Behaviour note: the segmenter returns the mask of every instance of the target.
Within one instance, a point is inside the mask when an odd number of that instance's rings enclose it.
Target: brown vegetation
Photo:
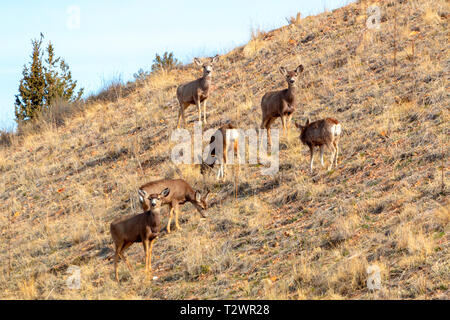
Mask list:
[[[109,101],[93,100],[81,115],[75,117],[59,128],[48,126],[39,133],[30,133],[0,152],[0,228],[4,241],[0,241],[0,297],[34,299],[110,299],[218,299],[380,299],[448,299],[449,260],[448,159],[449,114],[448,73],[450,60],[448,48],[449,8],[446,0],[377,1],[382,11],[381,30],[367,30],[366,25],[368,1],[360,1],[260,35],[251,47],[238,48],[221,57],[215,68],[214,89],[208,100],[215,110],[208,117],[210,128],[217,128],[223,119],[230,118],[240,128],[258,128],[261,119],[260,102],[264,93],[284,86],[277,72],[279,66],[295,67],[302,63],[306,70],[299,81],[298,98],[301,103],[292,120],[304,123],[307,117],[313,121],[329,117],[338,118],[343,127],[339,168],[330,172],[320,171],[312,178],[307,164],[309,154],[296,135],[281,143],[280,172],[274,177],[261,176],[258,166],[247,166],[241,169],[237,201],[233,196],[233,182],[206,181],[214,196],[206,219],[187,214],[182,216],[183,231],[160,237],[153,251],[153,274],[160,279],[143,285],[143,272],[131,276],[126,270],[120,271],[121,285],[114,281],[112,262],[107,259],[113,251],[108,225],[118,217],[141,212],[137,191],[139,186],[148,181],[183,177],[196,189],[202,189],[203,182],[198,169],[188,165],[177,168],[170,162],[170,134],[176,128],[179,107],[176,96],[177,86],[190,80],[197,69],[192,65],[149,76],[138,88]],[[366,287],[367,266],[377,265],[381,273],[381,290],[371,291]],[[81,267],[81,290],[70,290],[65,283],[69,265]],[[129,255],[135,262],[143,258],[142,248],[130,247]],[[412,60],[410,32],[419,27],[421,36],[415,40]],[[197,112],[187,112],[187,120],[198,120]],[[168,215],[162,211],[161,219],[166,222]],[[188,205],[182,210],[191,211],[192,207]],[[394,60],[394,40],[397,52]]]

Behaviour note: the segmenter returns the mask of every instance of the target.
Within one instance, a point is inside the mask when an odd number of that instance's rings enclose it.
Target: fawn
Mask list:
[[[186,126],[185,113],[184,115],[185,109],[192,105],[197,105],[199,116],[199,122],[202,122],[201,111],[201,105],[203,102],[203,107],[204,123],[207,124],[206,115],[206,100],[208,99],[212,80],[213,65],[218,61],[219,57],[217,54],[215,57],[207,59],[204,63],[198,58],[194,59],[195,64],[203,68],[203,75],[201,78],[179,86],[177,90],[177,98],[180,104],[180,106],[177,129],[179,129],[181,125],[181,119],[185,127]]]
[[[132,268],[125,255],[125,252],[132,244],[142,242],[143,244],[145,255],[145,271],[148,278],[152,270],[151,265],[152,251],[155,239],[158,237],[160,230],[160,210],[163,197],[167,197],[170,193],[170,189],[166,188],[162,193],[149,196],[150,206],[149,210],[142,214],[131,216],[121,218],[111,223],[110,228],[111,235],[115,245],[114,265],[115,273],[115,278],[119,283],[118,268],[118,261],[119,257],[123,259],[131,272]]]
[[[167,232],[171,233],[171,223],[174,211],[176,215],[175,220],[176,227],[179,231],[181,228],[179,225],[178,218],[180,207],[188,202],[194,205],[194,206],[202,217],[206,219],[206,215],[202,212],[208,208],[208,201],[209,191],[203,195],[198,191],[194,191],[190,185],[185,180],[179,179],[177,180],[165,179],[163,180],[154,181],[141,186],[138,192],[140,202],[144,211],[149,209],[151,203],[151,199],[149,195],[157,194],[166,188],[170,188],[170,194],[162,199],[162,205],[168,205],[170,209],[168,225],[167,226]]]
[[[336,119],[330,118],[327,118],[310,123],[309,118],[304,126],[297,123],[294,125],[301,130],[300,140],[304,144],[309,146],[311,158],[310,162],[311,174],[313,171],[314,147],[319,146],[321,154],[321,163],[324,168],[324,162],[323,158],[324,152],[324,147],[327,146],[332,152],[331,163],[328,169],[330,172],[334,162],[335,168],[337,166],[339,147],[338,145],[340,136],[342,129],[341,125]]]
[[[262,118],[261,129],[267,129],[268,139],[269,146],[272,144],[270,130],[271,126],[277,118],[281,118],[283,129],[283,134],[285,135],[287,126],[287,129],[289,131],[291,119],[296,108],[297,103],[296,100],[296,92],[295,83],[299,75],[303,72],[304,68],[303,65],[299,65],[295,70],[289,71],[284,67],[280,67],[279,71],[285,78],[288,84],[288,88],[283,90],[269,92],[264,95],[261,102]]]
[[[240,156],[238,148],[239,131],[237,129],[232,123],[227,123],[219,128],[210,139],[210,144],[213,148],[210,154],[213,159],[211,159],[210,164],[203,162],[200,170],[203,177],[209,170],[214,168],[216,162],[219,160],[220,166],[217,176],[218,181],[221,177],[224,182],[226,173],[226,166],[228,163],[228,152],[232,150],[237,154],[237,158],[239,169],[240,167]],[[217,137],[222,137],[222,148],[217,148],[215,144]]]

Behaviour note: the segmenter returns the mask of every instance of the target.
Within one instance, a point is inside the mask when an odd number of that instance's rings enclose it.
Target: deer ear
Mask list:
[[[148,193],[144,190],[141,190],[141,188],[138,192],[139,196],[139,199],[140,203],[144,203],[145,199],[149,198],[148,197]]]
[[[201,193],[198,191],[196,191],[195,198],[197,202],[200,202],[202,197],[201,198]]]
[[[168,188],[167,188],[160,194],[164,197],[167,197],[170,193],[170,189]]]
[[[287,71],[285,67],[280,67],[279,70],[282,75],[285,76],[287,75]]]
[[[303,65],[299,65],[296,70],[295,70],[297,74],[299,74],[303,72],[304,70],[304,69]]]
[[[299,129],[301,129],[301,125],[299,123],[295,122],[295,126]]]
[[[203,65],[202,64],[201,60],[197,58],[194,58],[194,63],[199,66]]]
[[[217,56],[213,57],[211,62],[214,64],[218,62],[219,60],[219,55],[215,55]]]
[[[310,123],[310,119],[308,118],[306,122],[305,126],[308,126]]]

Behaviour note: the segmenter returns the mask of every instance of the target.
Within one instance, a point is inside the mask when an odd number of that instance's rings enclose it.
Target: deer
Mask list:
[[[201,174],[205,176],[207,172],[213,169],[215,164],[219,159],[220,165],[217,176],[217,180],[222,179],[222,181],[225,181],[226,171],[226,166],[228,163],[228,158],[227,160],[228,153],[232,148],[237,155],[238,160],[238,170],[240,170],[240,155],[238,151],[238,146],[239,132],[236,126],[231,123],[227,123],[219,128],[210,139],[210,146],[215,146],[216,137],[221,136],[222,138],[222,156],[220,160],[220,154],[216,154],[216,148],[212,147],[210,154],[213,159],[209,159],[208,163],[202,162],[200,170]]]
[[[287,129],[289,132],[292,117],[297,105],[296,98],[296,89],[295,84],[297,79],[304,69],[303,65],[299,65],[295,70],[289,71],[284,67],[280,67],[279,71],[285,78],[288,84],[288,88],[283,90],[269,92],[264,95],[261,102],[262,118],[261,129],[267,129],[268,139],[269,146],[272,144],[270,129],[273,123],[277,118],[281,118],[283,129],[283,135],[285,135]]]
[[[110,228],[110,232],[115,245],[114,266],[116,282],[119,282],[118,267],[118,261],[119,257],[124,260],[130,272],[132,272],[132,268],[124,252],[133,244],[142,242],[145,254],[145,272],[148,278],[152,270],[151,263],[152,255],[152,251],[155,240],[158,236],[160,231],[160,211],[162,203],[162,198],[167,197],[171,192],[169,188],[167,188],[159,194],[153,194],[148,197],[150,205],[148,210],[141,214],[137,215],[120,218],[111,223]]]
[[[139,199],[141,205],[144,211],[149,210],[151,203],[151,195],[156,193],[157,194],[166,188],[170,188],[170,194],[162,199],[162,206],[169,206],[170,212],[167,227],[167,233],[171,234],[171,224],[174,211],[175,213],[175,223],[177,230],[181,230],[178,220],[179,212],[181,206],[189,202],[194,206],[203,219],[208,217],[202,212],[208,209],[208,197],[210,193],[208,190],[204,195],[199,191],[195,191],[185,180],[179,179],[164,179],[161,180],[150,182],[140,187],[138,191]]]
[[[320,149],[321,155],[321,164],[324,168],[324,147],[327,146],[332,151],[331,162],[330,166],[327,168],[330,172],[334,164],[337,169],[337,167],[339,148],[338,144],[342,130],[341,124],[336,119],[330,118],[319,120],[312,123],[311,124],[308,118],[304,126],[295,122],[296,127],[301,130],[300,138],[301,142],[309,147],[310,151],[310,166],[311,174],[313,173],[314,149],[317,145]]]
[[[212,78],[213,65],[219,60],[219,56],[217,54],[215,57],[209,58],[204,62],[196,57],[194,60],[195,65],[203,67],[203,75],[201,78],[179,86],[177,90],[177,98],[180,105],[177,129],[180,129],[181,123],[181,119],[183,119],[183,123],[186,127],[185,110],[191,105],[197,105],[199,116],[199,122],[202,122],[201,111],[201,105],[203,102],[203,109],[204,123],[207,124],[206,111],[206,101],[209,96]]]

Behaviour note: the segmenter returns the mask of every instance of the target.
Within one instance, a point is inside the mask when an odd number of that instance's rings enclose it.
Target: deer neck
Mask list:
[[[201,79],[200,84],[202,89],[206,91],[208,90],[211,84],[212,78],[212,76],[210,75],[204,75]]]
[[[151,226],[152,232],[159,232],[160,220],[160,208],[156,209],[152,209],[145,213],[146,225],[147,225]]]
[[[151,209],[146,212],[145,211],[145,216],[147,220],[152,220],[156,218],[158,215],[159,217],[160,209],[160,208],[156,209]]]
[[[289,83],[288,86],[288,90],[287,88],[286,94],[285,96],[287,101],[291,104],[293,104],[295,100],[295,95],[297,90],[295,84]]]

